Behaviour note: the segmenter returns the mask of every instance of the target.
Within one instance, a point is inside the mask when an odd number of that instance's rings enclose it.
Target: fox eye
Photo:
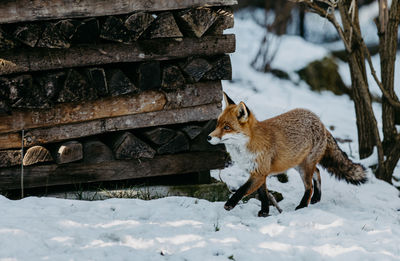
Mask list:
[[[230,126],[226,125],[222,128],[225,130],[230,130],[231,129]]]

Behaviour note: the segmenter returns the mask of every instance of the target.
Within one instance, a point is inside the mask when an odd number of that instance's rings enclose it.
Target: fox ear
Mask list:
[[[240,102],[238,106],[237,117],[239,121],[239,122],[243,123],[247,122],[249,115],[250,112],[249,111],[247,107],[244,102]]]
[[[228,105],[235,105],[235,102],[224,92],[223,91],[223,97],[226,108]]]

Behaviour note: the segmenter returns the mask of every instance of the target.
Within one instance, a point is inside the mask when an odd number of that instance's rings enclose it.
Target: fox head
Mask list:
[[[233,100],[223,93],[223,97],[225,105],[225,108],[218,118],[216,129],[210,133],[207,139],[210,143],[214,145],[222,143],[227,144],[236,144],[238,145],[245,142],[246,144],[250,137],[250,127],[255,118],[247,107],[244,102],[240,102],[237,106]]]

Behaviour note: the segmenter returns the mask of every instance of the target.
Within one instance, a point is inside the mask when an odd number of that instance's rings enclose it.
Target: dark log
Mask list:
[[[103,97],[108,95],[109,91],[105,72],[103,68],[90,68],[86,70],[86,72],[87,76],[92,87],[96,89],[99,97]]]
[[[199,39],[191,38],[183,38],[181,42],[171,39],[166,39],[160,42],[159,40],[148,40],[138,41],[131,44],[112,43],[87,46],[73,46],[67,49],[50,49],[36,48],[29,50],[10,50],[0,52],[0,75],[33,71],[51,70],[65,68],[89,66],[93,66],[114,63],[139,62],[153,60],[162,60],[177,59],[194,55],[203,56],[208,56],[225,53],[232,53],[235,49],[235,39],[234,35],[223,35],[219,36],[206,36]]]
[[[41,86],[37,86],[33,84],[33,80],[31,75],[22,75],[9,79],[3,78],[0,79],[0,85],[4,88],[9,87],[9,102],[12,108],[49,108],[49,99],[43,88]]]
[[[222,93],[222,89],[221,82],[201,82],[193,84],[187,84],[185,88],[176,90],[175,92],[169,92],[165,93],[168,102],[165,107],[167,109],[195,106],[204,104],[213,103],[217,103],[221,102]]]
[[[1,97],[0,100],[0,116],[5,115],[10,115],[11,113],[11,109],[7,101],[2,99]]]
[[[113,140],[112,144],[112,148],[114,155],[116,159],[130,159],[149,158],[153,158],[156,152],[153,148],[129,132],[124,132],[116,135]]]
[[[14,32],[14,37],[24,44],[30,47],[35,47],[42,34],[42,29],[40,25],[36,24],[24,24],[26,25],[18,26]]]
[[[122,14],[126,14],[138,11],[160,11],[182,9],[201,6],[225,6],[237,4],[237,0],[171,0],[167,1],[163,0],[150,1],[146,0],[120,0],[116,1],[102,0],[69,1],[61,0],[54,0],[50,2],[45,2],[41,0],[11,0],[7,1],[0,1],[0,23],[13,23],[25,21],[33,21],[72,18],[77,18],[105,16]]]
[[[21,165],[22,159],[21,154],[21,150],[6,150],[4,151],[0,151],[0,167],[9,167],[19,165]]]
[[[139,38],[155,19],[150,13],[142,12],[138,12],[131,15],[126,19],[124,24],[126,28],[130,31],[131,35],[131,40],[134,41],[138,40]]]
[[[138,66],[136,70],[136,74],[137,78],[135,83],[138,88],[142,90],[148,90],[159,89],[161,85],[161,75],[160,62],[158,61],[150,61],[152,62],[148,62],[140,63]]]
[[[231,8],[221,8],[216,11],[218,16],[218,18],[206,33],[208,35],[222,35],[225,29],[233,28],[234,26],[234,17],[233,12]]]
[[[71,43],[76,44],[81,44],[96,43],[98,39],[100,34],[99,23],[97,19],[95,18],[89,18],[84,20],[77,26],[74,34],[71,39]]]
[[[52,48],[69,48],[70,46],[71,39],[75,31],[75,26],[71,21],[67,20],[62,20],[55,23],[48,23],[45,28],[41,37],[37,43],[37,47]]]
[[[112,41],[119,42],[130,42],[133,37],[132,33],[126,28],[123,21],[119,18],[112,16],[106,18],[106,20],[101,29],[100,36],[101,38]]]
[[[197,82],[202,78],[205,73],[209,71],[212,67],[210,63],[206,60],[202,58],[194,58],[196,59],[191,59],[184,65],[183,65],[182,69],[188,76],[191,81]]]
[[[0,27],[0,50],[3,49],[5,50],[14,48],[16,45],[15,43],[9,35],[7,35]]]
[[[216,125],[216,121],[217,120],[213,119],[209,121],[204,125],[204,126],[201,133],[191,142],[191,151],[206,151],[225,150],[225,149],[224,145],[211,145],[207,140],[207,136],[215,129]]]
[[[217,19],[218,17],[217,13],[210,8],[201,7],[199,8],[186,10],[178,13],[177,18],[178,16],[178,22],[180,22],[182,30],[184,31],[185,35],[194,36],[198,38],[202,37],[204,33],[208,30]]]
[[[9,101],[10,101],[9,96],[9,82],[7,78],[0,77],[0,115],[6,115],[11,113],[11,111]]]
[[[172,154],[180,152],[188,151],[190,147],[189,144],[189,140],[183,132],[178,131],[175,137],[174,137],[168,142],[157,149],[157,153],[160,154]]]
[[[164,94],[160,92],[144,92],[139,95],[127,95],[116,97],[109,97],[93,101],[89,101],[79,104],[69,103],[56,105],[52,108],[45,110],[13,111],[11,115],[3,116],[0,117],[0,133],[19,131],[23,129],[41,128],[64,124],[76,123],[77,122],[88,121],[105,118],[126,115],[162,110],[167,102]]]
[[[78,161],[82,159],[83,157],[83,147],[81,143],[77,141],[70,141],[64,143],[57,148],[56,155],[55,159],[57,164],[63,164]]]
[[[13,104],[14,104],[25,97],[25,92],[26,92],[31,89],[32,89],[32,79],[31,75],[23,75],[9,79],[5,78],[1,78],[0,87],[1,85],[3,89],[8,87],[9,99],[12,105]]]
[[[35,79],[37,83],[44,92],[44,95],[50,103],[55,103],[58,97],[60,90],[64,89],[64,85],[66,78],[67,74],[65,72],[61,71],[62,72],[54,72],[56,73],[48,72],[40,75],[36,77],[35,78]]]
[[[58,165],[57,164],[26,167],[24,170],[24,187],[29,188],[47,186],[71,184],[104,181],[112,181],[139,178],[194,172],[222,168],[224,167],[225,156],[225,152],[200,152],[196,153],[186,153],[171,155],[158,155],[153,159],[129,160],[118,160],[95,164],[81,163],[74,163]],[[20,188],[20,168],[5,168],[0,170],[0,189],[5,190],[16,189]]]
[[[4,99],[8,101],[9,99],[10,93],[9,82],[8,78],[2,77],[0,77],[0,98]]]
[[[192,140],[198,136],[202,132],[203,128],[199,126],[195,125],[188,125],[184,127],[183,126],[182,131]]]
[[[139,92],[139,90],[130,80],[120,69],[108,69],[110,70],[106,70],[106,75],[109,94],[112,96],[117,96],[125,94],[133,93],[135,94]]]
[[[176,136],[176,132],[174,130],[167,128],[166,128],[161,127],[157,128],[150,130],[144,132],[143,135],[153,143],[157,145],[162,145],[168,142],[174,137]]]
[[[164,67],[162,75],[161,89],[168,91],[173,91],[180,88],[183,88],[185,84],[185,79],[181,71],[178,66],[174,65],[171,65]]]
[[[231,61],[229,55],[224,55],[221,57],[219,57],[215,59],[211,62],[212,68],[207,72],[206,72],[202,78],[204,80],[231,80],[232,78],[232,70]]]
[[[160,14],[159,14],[154,22],[150,25],[146,34],[146,36],[150,38],[150,39],[159,38],[176,38],[183,37],[182,33],[181,33],[173,15],[171,12],[165,12]]]
[[[67,74],[67,76],[63,87],[60,91],[57,101],[61,103],[66,102],[73,102],[80,101],[93,100],[98,97],[97,90],[90,85],[87,80],[85,76],[84,76],[74,69],[70,69]]]
[[[83,143],[84,164],[85,163],[89,164],[92,163],[98,163],[112,161],[114,158],[111,149],[108,147],[102,142],[98,140],[90,140]]]
[[[26,151],[26,152],[23,158],[23,166],[27,166],[39,163],[49,162],[53,161],[53,159],[49,151],[45,148],[41,146],[35,146],[30,148]]]

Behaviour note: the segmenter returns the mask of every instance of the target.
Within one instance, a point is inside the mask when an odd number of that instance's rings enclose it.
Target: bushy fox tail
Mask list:
[[[349,183],[356,185],[359,185],[367,181],[366,172],[365,168],[360,164],[352,162],[348,157],[347,154],[340,149],[336,141],[333,137],[329,131],[326,131],[327,135],[327,147],[324,155],[319,164],[326,168],[328,172],[334,175],[339,179],[343,179]]]

